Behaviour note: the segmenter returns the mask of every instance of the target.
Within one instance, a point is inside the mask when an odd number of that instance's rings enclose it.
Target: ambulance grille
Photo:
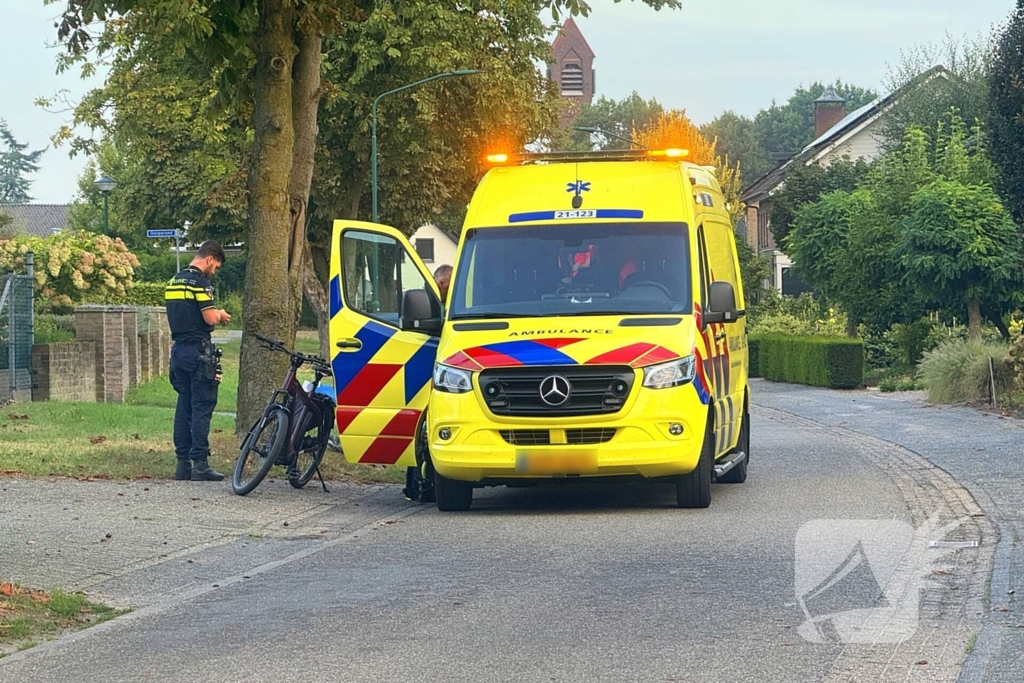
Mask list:
[[[620,411],[628,397],[634,382],[634,370],[626,366],[535,366],[489,369],[481,372],[479,383],[489,409],[494,415],[532,417],[558,417],[614,414]],[[540,394],[540,384],[551,375],[563,376],[571,386],[569,397],[563,404],[553,406],[543,401]]]
[[[566,445],[591,445],[609,442],[615,436],[616,428],[583,428],[566,430]],[[500,430],[499,433],[506,442],[512,445],[532,446],[543,445],[551,445],[550,431],[537,429],[520,429],[516,430]]]
[[[609,442],[615,435],[617,429],[611,428],[585,428],[581,429],[572,429],[566,430],[567,443],[574,445],[599,444]]]
[[[506,442],[513,445],[550,445],[550,434],[549,430],[533,430],[523,429],[521,430],[501,430],[499,433]]]

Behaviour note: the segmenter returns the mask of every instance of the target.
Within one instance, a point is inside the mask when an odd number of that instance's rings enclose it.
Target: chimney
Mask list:
[[[846,116],[845,100],[837,94],[833,88],[829,87],[814,103],[815,139],[819,138]]]

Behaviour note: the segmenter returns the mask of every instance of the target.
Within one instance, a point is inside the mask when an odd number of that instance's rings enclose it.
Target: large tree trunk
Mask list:
[[[976,340],[980,340],[982,336],[982,317],[980,309],[980,302],[976,299],[971,299],[968,304],[968,338]]]
[[[857,338],[858,334],[858,321],[853,316],[848,314],[847,324],[846,329],[846,333],[848,337],[853,338]]]
[[[293,287],[289,195],[294,139],[292,93],[292,66],[297,51],[293,36],[294,13],[289,0],[259,0],[260,23],[256,35],[255,95],[253,121],[255,138],[247,180],[249,216],[247,247],[248,256],[243,299],[243,335],[240,362],[236,429],[247,430],[256,420],[287,371],[289,362],[285,356],[263,349],[254,335],[258,334],[292,343],[297,323],[295,296]]]

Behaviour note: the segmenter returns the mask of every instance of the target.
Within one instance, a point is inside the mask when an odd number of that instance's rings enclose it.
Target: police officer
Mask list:
[[[170,382],[179,395],[174,419],[173,438],[177,460],[175,480],[220,481],[225,476],[209,466],[209,432],[212,415],[216,405],[220,373],[218,358],[211,340],[211,332],[216,325],[228,322],[231,317],[225,310],[215,308],[213,290],[209,279],[225,261],[225,253],[217,242],[210,240],[203,243],[190,264],[171,279],[165,290],[166,311],[173,341],[170,362]]]

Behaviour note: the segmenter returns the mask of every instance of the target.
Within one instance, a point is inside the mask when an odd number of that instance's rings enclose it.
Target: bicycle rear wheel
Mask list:
[[[313,394],[313,398],[318,404],[322,411],[323,418],[320,424],[303,436],[311,438],[310,448],[298,450],[293,467],[288,470],[288,479],[291,486],[298,489],[304,487],[314,476],[325,453],[334,423],[334,404],[328,398]]]
[[[232,478],[232,488],[236,494],[244,496],[256,488],[274,464],[286,440],[290,415],[282,407],[274,406],[264,413],[248,433],[242,445]]]

